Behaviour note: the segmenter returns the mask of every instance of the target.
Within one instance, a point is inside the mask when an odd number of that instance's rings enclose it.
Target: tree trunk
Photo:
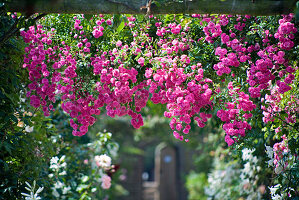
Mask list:
[[[38,12],[39,13],[66,13],[103,14],[116,14],[120,13],[137,14],[172,14],[187,13],[191,14],[195,13],[200,14],[230,14],[269,15],[284,14],[294,12],[295,6],[297,0],[148,0],[72,0],[0,0],[0,2],[6,2],[9,11],[25,12],[30,13]]]

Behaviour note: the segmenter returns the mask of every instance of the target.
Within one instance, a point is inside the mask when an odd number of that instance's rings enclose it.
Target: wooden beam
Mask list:
[[[294,12],[295,6],[297,0],[0,0],[0,2],[5,3],[7,6],[9,11],[23,12],[27,12],[31,13],[35,12],[42,13],[73,13],[96,14],[102,13],[103,14],[119,14],[123,13],[134,14],[146,14],[149,10],[151,14],[174,14],[185,13],[191,14],[195,13],[200,14],[233,14],[266,15],[284,14]]]

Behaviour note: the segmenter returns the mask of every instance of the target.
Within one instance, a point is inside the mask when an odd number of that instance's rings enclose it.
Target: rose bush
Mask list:
[[[52,109],[57,95],[61,96],[62,102],[61,108],[71,116],[70,124],[73,128],[73,135],[81,136],[87,133],[88,127],[94,124],[96,120],[95,116],[101,113],[100,108],[105,107],[108,117],[130,115],[133,127],[138,128],[143,125],[143,118],[141,112],[149,100],[156,104],[166,104],[165,117],[171,118],[170,126],[176,138],[182,140],[187,137],[191,121],[195,121],[199,127],[203,127],[208,118],[212,117],[213,108],[218,108],[217,116],[224,122],[223,128],[226,133],[225,139],[229,146],[243,137],[252,129],[251,119],[258,115],[261,105],[264,110],[264,123],[273,120],[268,106],[270,101],[263,101],[269,97],[268,93],[276,88],[279,96],[291,90],[297,67],[297,62],[294,58],[294,43],[297,30],[291,21],[293,14],[284,16],[277,23],[273,17],[268,19],[246,16],[210,16],[194,15],[188,17],[176,16],[142,18],[130,16],[108,16],[100,15],[87,18],[82,15],[77,15],[71,20],[63,15],[46,17],[44,26],[30,27],[28,31],[21,32],[25,42],[29,44],[25,49],[24,63],[23,67],[29,69],[29,78],[31,82],[28,86],[29,90],[27,94],[33,107],[42,107],[46,117]],[[66,23],[70,21],[74,25],[63,30],[53,28],[53,23],[62,22]],[[266,26],[264,20],[271,20],[272,24]],[[290,122],[296,125],[296,119]],[[291,114],[290,118],[296,118]],[[205,53],[201,54],[204,49]]]

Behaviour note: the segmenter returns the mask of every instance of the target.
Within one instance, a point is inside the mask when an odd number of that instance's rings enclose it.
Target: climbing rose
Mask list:
[[[102,187],[104,189],[109,189],[111,186],[111,178],[107,175],[103,175],[102,180],[101,188]]]

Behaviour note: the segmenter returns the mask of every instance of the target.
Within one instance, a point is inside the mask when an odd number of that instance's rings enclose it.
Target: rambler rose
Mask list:
[[[251,128],[249,121],[256,106],[274,86],[279,94],[284,94],[291,90],[291,85],[294,81],[297,67],[290,64],[288,51],[294,48],[294,40],[297,30],[292,22],[293,14],[286,15],[281,18],[276,32],[268,28],[259,35],[255,35],[255,40],[247,41],[247,35],[257,32],[250,27],[257,21],[249,16],[240,16],[236,17],[228,15],[210,16],[196,14],[189,18],[199,24],[203,29],[193,30],[183,19],[180,24],[176,19],[167,23],[153,19],[146,24],[138,27],[138,20],[132,16],[127,16],[123,29],[127,33],[126,39],[116,36],[110,40],[103,36],[109,35],[110,31],[116,31],[112,26],[112,19],[100,15],[88,21],[82,17],[74,17],[73,25],[69,32],[73,42],[56,37],[57,30],[49,30],[40,25],[32,26],[26,31],[22,31],[21,35],[28,45],[25,49],[23,68],[27,68],[29,72],[29,80],[27,96],[30,100],[30,105],[36,108],[42,107],[44,114],[48,117],[58,94],[62,110],[71,116],[70,124],[73,129],[73,135],[82,136],[88,132],[88,128],[94,124],[103,107],[106,111],[106,115],[113,117],[127,115],[131,117],[131,123],[134,128],[140,128],[143,124],[142,110],[149,100],[156,104],[163,104],[166,108],[163,116],[170,118],[170,126],[176,139],[188,141],[187,136],[191,129],[191,124],[195,123],[200,127],[204,127],[208,119],[212,117],[211,112],[217,106],[217,115],[223,123],[223,128],[226,132],[225,141],[230,145],[238,141],[239,137],[244,137]],[[272,111],[264,106],[264,122],[272,121],[275,116]],[[287,122],[294,122],[293,111],[291,105],[287,110]],[[210,49],[205,58],[200,55],[201,49],[200,45],[206,45]],[[84,29],[88,22],[92,30]],[[106,49],[101,49],[104,41]],[[263,102],[272,105],[272,101]],[[235,82],[227,84],[230,80]],[[193,51],[198,48],[198,53]]]

